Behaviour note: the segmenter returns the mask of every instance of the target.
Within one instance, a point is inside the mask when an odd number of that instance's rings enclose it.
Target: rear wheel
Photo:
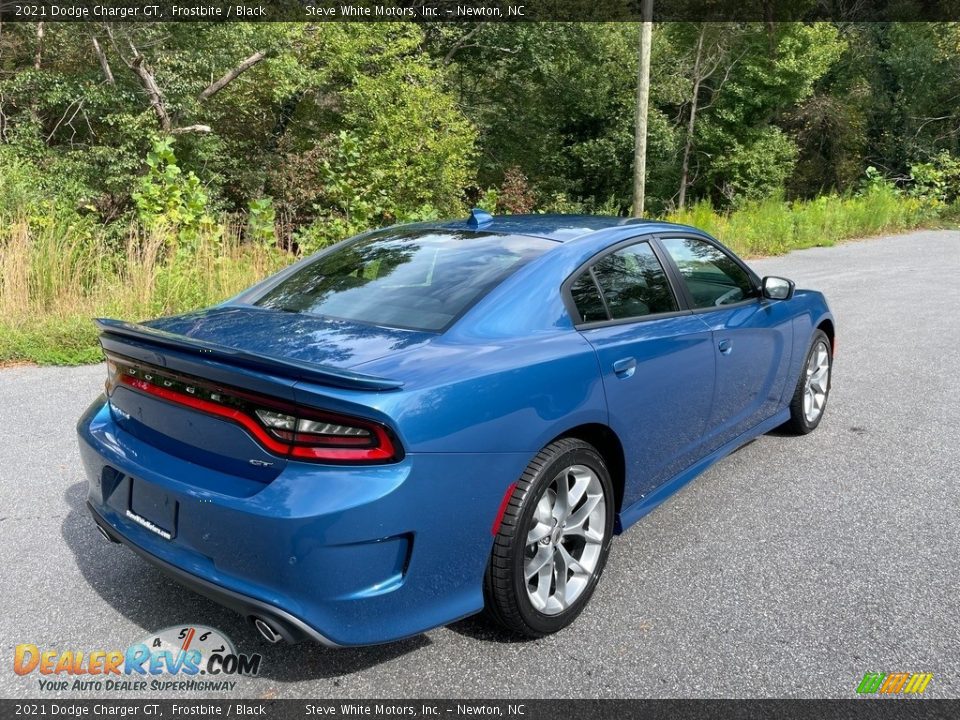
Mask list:
[[[528,637],[538,637],[558,631],[575,620],[590,599],[606,562],[614,524],[614,498],[610,477],[602,457],[591,445],[578,439],[568,438],[551,443],[534,458],[519,480],[502,519],[486,574],[485,594],[488,613],[500,624],[512,631]]]
[[[787,428],[798,434],[806,434],[814,430],[819,424],[823,416],[830,390],[832,366],[832,353],[829,338],[822,330],[816,330],[813,340],[798,381],[790,407],[791,418],[786,424]]]

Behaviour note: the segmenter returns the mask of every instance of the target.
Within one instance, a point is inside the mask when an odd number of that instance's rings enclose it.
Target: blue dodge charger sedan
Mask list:
[[[215,308],[138,324],[99,319],[108,372],[105,391],[78,422],[80,450],[89,479],[89,508],[102,536],[129,547],[191,588],[243,613],[269,642],[311,639],[329,645],[364,645],[402,638],[482,611],[517,635],[540,637],[571,624],[589,600],[604,568],[611,540],[710,465],[755,437],[779,426],[807,434],[821,422],[830,389],[835,326],[823,295],[778,277],[760,278],[735,255],[698,229],[660,222],[581,216],[492,216],[475,209],[467,220],[400,225],[359,235],[303,260]]]

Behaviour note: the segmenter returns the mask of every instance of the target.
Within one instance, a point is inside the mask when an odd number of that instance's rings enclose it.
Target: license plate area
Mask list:
[[[130,492],[128,508],[126,512],[127,517],[146,529],[167,540],[172,540],[176,535],[177,520],[179,503],[168,493],[152,484],[132,478],[130,478]]]

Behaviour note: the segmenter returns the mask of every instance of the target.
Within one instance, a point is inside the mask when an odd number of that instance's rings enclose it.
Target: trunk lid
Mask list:
[[[355,372],[348,367],[400,349],[428,342],[433,335],[377,328],[270,310],[227,307],[139,324],[103,319],[97,320],[109,370],[108,390],[114,418],[118,425],[135,437],[174,456],[224,473],[269,483],[284,469],[292,452],[276,441],[276,428],[264,427],[257,407],[301,417],[303,396],[295,390],[300,381],[331,389],[331,395],[393,391],[403,386],[398,380]],[[349,432],[350,418],[341,423],[337,403],[332,396],[330,406],[314,392],[308,410],[331,411],[331,420],[312,424],[323,432]]]
[[[150,321],[144,326],[160,331],[226,347],[288,360],[345,369],[382,357],[396,351],[428,343],[436,335],[432,333],[382,327],[300,313],[294,313],[252,306],[234,306],[217,307],[183,315]]]

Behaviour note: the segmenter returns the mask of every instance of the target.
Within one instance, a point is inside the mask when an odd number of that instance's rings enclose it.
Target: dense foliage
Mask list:
[[[630,212],[638,27],[630,24],[440,24],[425,26],[398,23],[236,24],[42,24],[0,25],[0,362],[22,357],[71,362],[96,357],[90,314],[138,317],[179,311],[221,299],[292,258],[365,228],[407,220],[457,215],[476,204],[497,212]],[[846,23],[668,23],[654,29],[646,212],[702,225],[744,253],[761,254],[936,221],[957,204],[960,182],[960,31],[958,23],[851,24]]]
[[[57,25],[10,24],[0,30],[0,134],[5,170],[34,175],[43,195],[65,198],[107,222],[134,217],[145,207],[134,195],[151,169],[146,159],[159,141],[173,149],[184,181],[193,176],[207,201],[206,212],[243,211],[268,197],[290,237],[300,232],[309,246],[369,224],[457,213],[492,190],[531,196],[534,208],[629,211],[636,61],[637,26],[629,24],[480,24],[419,26],[396,23]],[[919,165],[950,174],[960,153],[960,24],[669,23],[657,27],[653,51],[648,192],[653,213],[677,208],[682,183],[686,203],[704,198],[721,208],[780,193],[791,199],[856,191],[868,166],[905,185]],[[257,61],[209,95],[211,84],[254,55]],[[0,200],[0,213],[25,207],[8,196]]]

